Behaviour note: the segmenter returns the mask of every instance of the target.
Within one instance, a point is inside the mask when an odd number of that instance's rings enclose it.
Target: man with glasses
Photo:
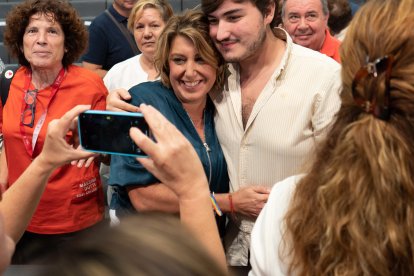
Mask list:
[[[320,52],[332,58],[338,62],[340,62],[340,57],[339,53],[340,41],[330,35],[328,28],[328,23],[329,13],[327,0],[283,0],[282,11],[282,19],[284,27],[291,37],[294,43]]]

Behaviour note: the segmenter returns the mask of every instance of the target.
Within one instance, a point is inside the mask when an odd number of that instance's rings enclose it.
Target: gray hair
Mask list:
[[[322,10],[324,15],[327,16],[329,13],[328,3],[327,0],[320,0],[322,5]],[[281,14],[282,20],[283,20],[285,13],[285,8],[287,0],[282,0],[282,5]]]

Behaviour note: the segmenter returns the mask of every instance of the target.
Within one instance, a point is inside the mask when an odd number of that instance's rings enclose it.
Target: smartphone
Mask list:
[[[131,127],[137,127],[147,136],[151,135],[150,129],[141,113],[115,112],[107,111],[89,110],[80,114],[78,118],[78,127],[80,143],[83,149],[90,151],[99,153],[121,155],[139,157],[143,157],[148,156],[130,139],[129,131]]]

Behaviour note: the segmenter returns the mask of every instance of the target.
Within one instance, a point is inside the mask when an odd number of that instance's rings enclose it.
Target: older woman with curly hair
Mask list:
[[[94,73],[72,64],[83,52],[87,43],[87,32],[75,9],[65,0],[27,0],[14,7],[7,16],[4,40],[10,51],[16,57],[22,66],[16,73],[12,81],[7,102],[3,108],[3,124],[4,146],[1,156],[0,184],[9,188],[42,150],[48,123],[55,118],[59,118],[74,106],[81,104],[91,105],[92,109],[104,109],[107,91],[101,79]],[[27,263],[37,256],[41,256],[43,251],[58,247],[58,243],[68,240],[78,232],[96,224],[103,219],[103,197],[99,175],[99,163],[90,159],[79,162],[77,166],[65,165],[54,171],[50,178],[38,207],[24,235],[18,244],[13,263]],[[67,134],[67,140],[73,139],[71,134]]]

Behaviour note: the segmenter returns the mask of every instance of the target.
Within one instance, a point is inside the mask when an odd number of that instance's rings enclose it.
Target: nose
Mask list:
[[[191,79],[191,78],[196,76],[197,72],[197,64],[193,61],[189,61],[186,63],[185,72],[185,76]]]
[[[308,26],[306,19],[303,17],[301,17],[299,22],[298,24],[298,28],[301,29],[306,29]]]
[[[211,26],[210,27],[210,35],[215,38],[216,38],[217,41],[222,41],[228,39],[230,33],[228,23],[222,20],[215,25]]]
[[[150,37],[152,35],[152,31],[150,26],[146,26],[144,29],[144,31],[143,35],[146,37]]]
[[[46,32],[42,31],[39,31],[38,34],[37,38],[37,42],[38,44],[42,44],[42,45],[46,43]]]

